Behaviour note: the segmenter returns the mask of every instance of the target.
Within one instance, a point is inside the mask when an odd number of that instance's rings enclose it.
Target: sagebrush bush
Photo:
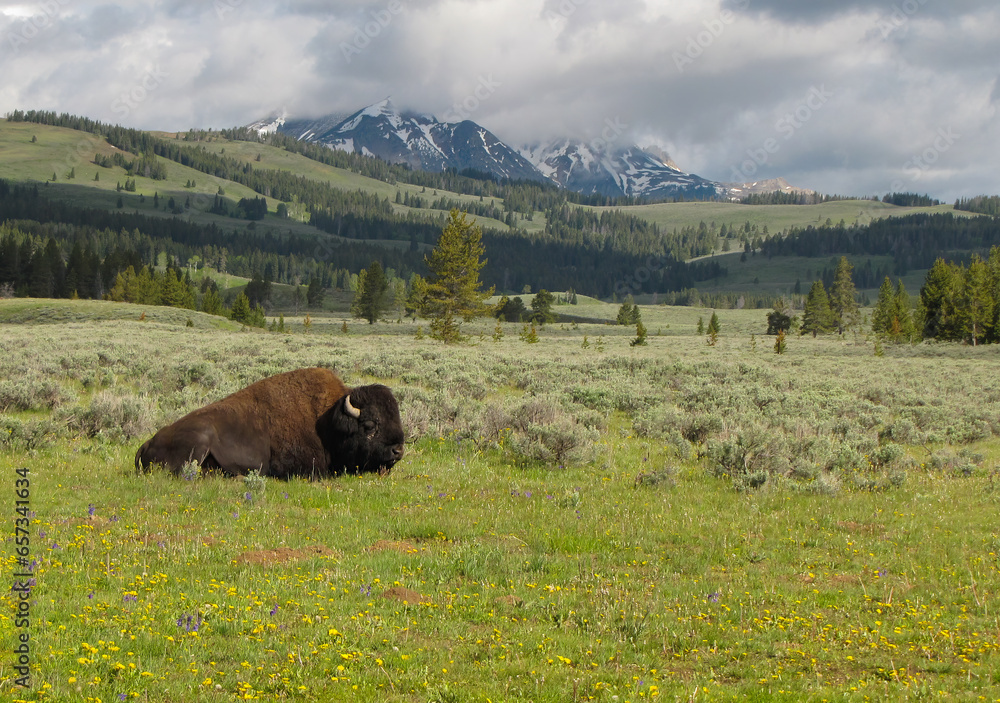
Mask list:
[[[963,445],[1000,435],[1000,393],[981,383],[984,365],[994,364],[995,350],[939,345],[890,350],[893,363],[873,359],[863,346],[817,342],[807,354],[749,355],[745,348],[721,345],[708,354],[701,339],[679,337],[641,349],[627,347],[631,333],[618,337],[594,325],[547,335],[528,354],[516,339],[450,348],[412,337],[412,331],[343,337],[334,326],[307,336],[189,329],[180,324],[96,320],[48,325],[8,325],[0,342],[0,414],[7,429],[4,445],[40,446],[68,434],[133,440],[162,424],[272,374],[308,366],[330,366],[351,386],[378,380],[391,385],[399,400],[408,441],[442,437],[474,440],[479,448],[503,448],[513,461],[536,461],[549,464],[586,460],[602,451],[596,442],[610,426],[631,425],[639,438],[660,442],[685,459],[699,454],[711,472],[752,478],[786,476],[789,485],[832,484],[854,471],[874,475],[908,470],[911,465],[900,449],[928,443]],[[59,427],[25,424],[24,413],[49,414]],[[603,335],[603,352],[578,345],[584,333],[592,340]]]
[[[115,439],[131,440],[151,434],[157,427],[159,420],[159,413],[151,399],[147,396],[125,395],[110,391],[100,391],[85,405],[78,405],[59,413],[70,429],[88,437],[104,436]]]
[[[19,411],[51,410],[67,403],[76,398],[76,394],[68,390],[60,383],[54,380],[29,376],[30,377],[0,381],[0,412]]]

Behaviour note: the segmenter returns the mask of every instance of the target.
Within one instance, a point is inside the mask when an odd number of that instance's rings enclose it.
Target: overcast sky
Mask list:
[[[558,136],[601,138],[663,147],[683,169],[720,182],[783,176],[796,185],[831,193],[872,195],[900,189],[945,198],[1000,192],[1000,81],[1000,5],[994,0],[567,0],[138,0],[98,2],[89,0],[0,0],[0,115],[14,109],[49,109],[139,128],[172,130],[243,125],[283,108],[294,118],[353,111],[391,95],[397,106],[448,118],[469,117],[514,146]]]

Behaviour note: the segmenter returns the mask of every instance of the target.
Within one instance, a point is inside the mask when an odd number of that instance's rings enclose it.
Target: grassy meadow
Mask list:
[[[46,195],[86,206],[114,209],[120,194],[129,212],[167,216],[163,209],[155,210],[151,199],[156,192],[162,199],[192,200],[193,206],[184,216],[199,224],[215,223],[227,229],[246,224],[207,212],[220,186],[231,200],[259,195],[248,188],[169,161],[165,182],[136,177],[136,193],[117,193],[115,184],[126,181],[125,171],[119,167],[101,168],[92,163],[95,153],[110,156],[116,149],[95,135],[66,128],[30,123],[12,123],[0,118],[0,177],[16,181],[49,182]],[[877,218],[904,216],[918,212],[954,212],[950,203],[932,208],[906,208],[869,200],[841,200],[809,206],[757,205],[713,202],[664,203],[610,208],[575,206],[594,211],[621,210],[662,227],[667,232],[704,223],[716,226],[766,225],[772,234],[794,227],[821,226],[827,221],[866,224]],[[358,190],[388,199],[399,214],[415,213],[434,218],[442,217],[442,211],[394,204],[396,193],[420,197],[429,202],[443,196],[461,202],[479,201],[477,197],[435,190],[403,183],[391,184],[317,162],[270,145],[228,140],[216,135],[196,145],[218,154],[245,160],[256,168],[282,170],[352,192]],[[330,236],[306,224],[308,214],[301,204],[288,203],[291,219],[281,219],[273,214],[279,202],[267,197],[270,214],[254,226],[278,234],[288,233]],[[518,226],[533,235],[544,231],[546,223],[545,213],[536,210],[531,220],[518,220]],[[480,225],[505,231],[508,227],[498,220],[482,217],[476,219]],[[183,138],[183,133],[153,132],[156,136],[167,139]]]
[[[634,329],[593,323],[546,325],[533,345],[521,340],[522,325],[468,324],[469,342],[449,348],[420,335],[427,322],[364,322],[317,314],[307,334],[299,319],[288,319],[293,335],[241,330],[201,313],[105,302],[4,300],[0,302],[0,459],[8,484],[8,526],[13,523],[16,470],[30,471],[30,626],[16,627],[17,594],[0,593],[0,697],[7,700],[168,701],[730,701],[1000,700],[1000,473],[1000,391],[995,387],[1000,348],[933,344],[876,347],[864,336],[789,339],[786,354],[775,355],[762,310],[718,311],[723,331],[715,347],[694,331],[711,310],[642,306],[649,344],[633,348]],[[333,367],[349,385],[380,381],[394,388],[408,432],[407,454],[389,476],[347,476],[320,482],[283,482],[135,473],[132,460],[139,444],[164,423],[268,375],[313,364]],[[31,634],[31,688],[14,687],[12,645],[23,632]],[[616,306],[583,299],[579,315],[613,319]],[[7,541],[4,580],[23,568]]]

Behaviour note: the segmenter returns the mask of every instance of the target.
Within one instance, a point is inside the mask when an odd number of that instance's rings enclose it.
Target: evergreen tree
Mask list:
[[[994,246],[991,250],[990,256],[987,262],[988,275],[991,295],[994,302],[994,314],[989,341],[996,343],[1000,340],[1000,246]]]
[[[523,321],[527,313],[527,309],[520,296],[515,296],[512,300],[506,296],[502,296],[496,308],[496,316],[500,319],[510,322],[519,322]]]
[[[891,334],[896,304],[890,277],[886,276],[880,288],[878,298],[872,313],[871,324],[873,334],[887,336]]]
[[[782,331],[788,331],[791,327],[793,319],[788,313],[788,303],[782,296],[775,302],[773,311],[767,314],[768,325],[766,334],[771,335],[775,335]]]
[[[630,342],[630,346],[643,346],[647,345],[647,330],[641,320],[636,323],[636,332],[637,336]]]
[[[894,299],[894,317],[897,322],[893,324],[893,328],[896,332],[896,340],[902,342],[912,342],[916,336],[916,328],[911,307],[910,297],[906,290],[901,278],[898,283]]]
[[[325,290],[324,290],[319,277],[314,276],[310,281],[307,288],[306,298],[309,307],[319,307],[322,305],[325,295]]]
[[[852,278],[853,267],[846,257],[841,257],[836,268],[834,279],[829,298],[829,302],[833,316],[833,321],[838,333],[841,334],[857,325],[860,317],[859,307],[856,301],[856,289]]]
[[[202,298],[201,311],[214,315],[225,315],[225,311],[223,301],[214,282],[205,291]]]
[[[957,272],[939,257],[929,271],[919,294],[923,324],[922,337],[943,340],[956,340],[960,338],[957,321],[957,299],[960,293],[961,279]]]
[[[961,295],[959,301],[959,324],[963,339],[967,340],[974,346],[986,339],[994,319],[994,302],[991,292],[987,264],[978,256],[974,256],[962,279]]]
[[[231,319],[248,326],[251,324],[252,314],[249,299],[242,291],[234,300],[230,314]]]
[[[635,303],[633,297],[630,293],[624,301],[617,314],[617,323],[624,326],[635,325],[641,320],[641,314],[639,308]]]
[[[482,302],[493,294],[493,287],[484,292],[478,275],[486,261],[481,258],[484,252],[481,228],[468,220],[466,214],[453,209],[435,249],[424,259],[431,273],[427,286],[427,295],[423,311],[424,315],[431,318],[431,336],[450,344],[461,340],[459,319],[466,321],[488,313]]]
[[[720,322],[716,312],[714,310],[709,322],[707,329],[708,335],[713,333],[717,335],[721,330]]]
[[[779,355],[785,353],[787,345],[785,330],[782,329],[777,333],[775,341],[774,348],[775,353]]]
[[[427,298],[427,281],[421,276],[415,273],[411,278],[409,290],[404,307],[404,312],[408,315],[415,321],[417,317],[426,306]]]
[[[807,297],[803,314],[803,321],[800,334],[811,332],[815,338],[819,333],[826,333],[834,330],[834,320],[826,290],[821,280],[817,280],[813,284]]]
[[[719,333],[721,329],[719,319],[715,311],[714,310],[707,327],[708,341],[709,346],[715,346],[717,343]]]
[[[351,309],[353,316],[362,318],[373,324],[380,318],[387,307],[389,284],[382,267],[378,261],[373,261],[368,268],[360,272],[357,291]]]
[[[531,304],[532,312],[529,321],[542,325],[555,321],[556,317],[552,312],[552,308],[554,301],[554,296],[545,289],[541,289],[534,297]]]

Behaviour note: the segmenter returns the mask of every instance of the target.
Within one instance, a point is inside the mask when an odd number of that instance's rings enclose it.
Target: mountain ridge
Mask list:
[[[507,144],[486,128],[468,119],[455,122],[442,121],[429,114],[399,111],[389,97],[349,114],[335,113],[315,119],[292,119],[285,109],[246,126],[263,134],[279,131],[297,139],[321,144],[333,149],[378,157],[390,163],[405,164],[414,169],[435,172],[453,169],[459,172],[470,169],[504,179],[549,182],[574,192],[611,197],[629,197],[647,201],[737,199],[748,193],[763,192],[751,184],[732,184],[716,182],[682,170],[662,149],[602,139],[586,141],[565,137],[515,148]],[[812,192],[792,187],[781,179],[775,179],[776,189],[791,192]]]

